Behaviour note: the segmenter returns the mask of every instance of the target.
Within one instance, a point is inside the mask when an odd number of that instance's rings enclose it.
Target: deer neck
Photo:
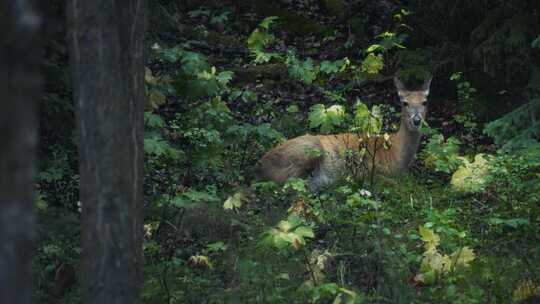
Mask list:
[[[406,126],[406,122],[403,117],[401,123],[400,128],[398,132],[394,134],[394,137],[392,141],[392,147],[391,147],[394,158],[396,162],[396,171],[401,172],[405,170],[410,166],[414,159],[420,143],[421,135],[421,131],[412,131]]]

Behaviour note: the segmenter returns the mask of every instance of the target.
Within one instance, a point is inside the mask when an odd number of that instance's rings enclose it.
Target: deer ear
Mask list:
[[[398,92],[398,93],[402,91],[406,91],[406,89],[404,85],[401,81],[397,76],[394,76],[394,83],[396,88]]]
[[[429,95],[431,82],[433,77],[431,74],[430,74],[426,80],[424,82],[421,88],[424,93],[426,96]]]
[[[400,79],[396,76],[394,76],[394,83],[397,90],[398,96],[399,94],[400,100],[403,96],[405,91],[407,91],[406,87],[404,85]]]

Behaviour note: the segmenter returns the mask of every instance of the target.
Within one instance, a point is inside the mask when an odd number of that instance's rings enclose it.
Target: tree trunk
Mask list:
[[[82,263],[83,303],[138,303],[142,278],[142,223],[143,113],[145,101],[144,72],[144,23],[146,7],[144,0],[70,0],[67,9],[74,96],[77,110],[78,124],[80,168],[80,198],[82,205],[83,228],[82,239],[83,259]]]
[[[0,134],[2,143],[0,149],[0,303],[18,304],[31,302],[32,290],[31,263],[34,251],[35,221],[33,210],[33,186],[35,170],[37,138],[37,118],[35,109],[41,93],[41,83],[40,68],[42,51],[39,36],[41,20],[35,8],[35,1],[25,0],[0,1],[0,27],[3,31],[0,35],[0,94],[1,98],[0,121]]]

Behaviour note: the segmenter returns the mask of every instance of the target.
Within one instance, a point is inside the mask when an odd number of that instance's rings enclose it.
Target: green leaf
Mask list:
[[[369,53],[363,61],[361,65],[361,71],[366,73],[369,74],[378,74],[384,67],[384,62],[383,58],[381,54],[376,55],[372,53]]]
[[[312,228],[307,226],[301,226],[294,230],[294,233],[302,237],[310,238],[314,238],[315,236]]]
[[[380,133],[382,129],[383,119],[381,108],[381,107],[377,105],[373,105],[371,110],[370,123],[370,131],[374,133]]]
[[[285,63],[288,67],[288,70],[291,77],[301,80],[307,84],[311,84],[316,79],[320,69],[319,67],[315,65],[313,59],[309,58],[303,61],[298,60],[293,52],[289,51],[287,55]]]
[[[292,105],[288,107],[287,107],[286,111],[289,113],[298,113],[299,111],[299,107],[296,105]]]
[[[151,155],[160,156],[164,155],[168,152],[171,147],[170,147],[167,141],[166,142],[163,138],[156,136],[155,137],[145,138],[144,141],[144,149],[146,153]]]
[[[200,73],[207,71],[210,71],[212,67],[210,65],[206,57],[199,53],[189,51],[185,51],[181,54],[183,55],[181,59],[182,65],[182,69],[186,74],[196,76]]]
[[[358,101],[355,108],[354,115],[354,120],[356,125],[361,126],[365,124],[369,119],[370,113],[368,107],[363,103]]]
[[[231,71],[222,71],[224,72],[220,72],[216,77],[216,79],[221,85],[226,86],[233,78],[234,73]]]
[[[228,197],[226,201],[224,202],[223,207],[226,210],[232,210],[239,209],[242,205],[246,198],[245,194],[241,192],[238,192],[233,195]]]
[[[320,71],[327,74],[331,74],[339,72],[341,68],[343,65],[343,60],[337,60],[332,62],[326,60],[320,63]]]
[[[419,232],[422,239],[425,243],[424,247],[425,247],[426,251],[428,251],[434,249],[438,246],[440,241],[440,237],[432,230],[423,226],[419,226]]]
[[[270,16],[263,19],[263,20],[259,25],[260,27],[264,29],[269,30],[271,25],[280,18],[276,16]]]
[[[273,35],[267,33],[259,30],[260,29],[255,29],[248,38],[247,42],[248,48],[252,50],[252,51],[257,50],[261,50],[275,39]]]
[[[474,163],[471,163],[465,159],[463,159],[463,163],[453,174],[451,180],[452,188],[456,191],[466,193],[477,193],[482,192],[487,184],[487,177],[490,169],[490,165],[487,158],[482,154],[476,154]]]
[[[382,49],[382,46],[378,44],[374,44],[370,46],[369,46],[366,51],[367,53],[371,53],[378,50]]]
[[[186,208],[204,203],[210,203],[219,201],[219,197],[216,195],[214,187],[208,187],[207,191],[201,191],[193,189],[189,189],[179,195],[171,197],[167,195],[163,195],[162,201],[171,205],[177,208]]]
[[[206,246],[209,252],[215,252],[224,251],[227,249],[227,245],[225,245],[225,243],[221,241],[217,241],[219,242],[211,243]]]
[[[359,101],[357,102],[354,113],[354,118],[355,126],[359,128],[361,132],[368,133],[366,132],[378,134],[382,129],[382,124],[383,122],[382,113],[379,106],[373,106],[371,112],[366,105]]]
[[[291,188],[295,191],[302,193],[306,193],[307,191],[307,189],[306,184],[304,180],[300,178],[290,178],[287,182],[285,186],[285,189]]]
[[[474,251],[468,247],[464,247],[460,249],[459,249],[450,256],[450,259],[455,262],[456,265],[464,266],[465,267],[469,266],[470,262],[472,262],[475,258],[476,257]]]
[[[144,114],[144,118],[145,126],[152,128],[163,128],[165,127],[165,123],[164,121],[159,115],[151,113],[152,112],[145,112]]]
[[[309,118],[308,116],[310,128],[320,128],[322,132],[327,133],[332,131],[343,122],[345,116],[345,112],[342,106],[338,105],[334,105],[327,109],[324,105],[320,104],[316,104],[310,109]]]
[[[173,48],[169,48],[161,49],[161,48],[156,51],[158,57],[161,59],[170,63],[175,63],[181,59],[185,55],[185,51],[180,47],[175,47]]]

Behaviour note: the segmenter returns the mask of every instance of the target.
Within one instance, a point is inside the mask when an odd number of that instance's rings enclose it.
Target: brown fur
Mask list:
[[[287,141],[267,152],[261,159],[263,177],[280,184],[292,177],[309,178],[310,188],[316,190],[333,182],[350,169],[350,165],[354,164],[361,172],[369,172],[374,164],[377,173],[389,176],[398,174],[406,170],[414,159],[420,140],[419,126],[414,124],[413,120],[424,119],[426,112],[426,99],[429,92],[430,79],[426,82],[420,91],[407,91],[399,80],[395,79],[396,86],[402,103],[402,117],[399,131],[390,135],[388,142],[379,137],[348,133],[329,135],[304,135]],[[352,163],[346,159],[346,155],[351,154],[351,150],[353,154]],[[310,153],[309,150],[320,150],[319,154]],[[368,148],[365,152],[361,153],[361,148]]]
[[[314,169],[320,157],[312,156],[307,152],[311,149],[323,150],[324,149],[318,136],[304,135],[299,137],[289,140],[268,152],[263,157],[261,161],[262,165],[262,173],[264,177],[277,183],[282,183],[291,177],[304,177]]]

